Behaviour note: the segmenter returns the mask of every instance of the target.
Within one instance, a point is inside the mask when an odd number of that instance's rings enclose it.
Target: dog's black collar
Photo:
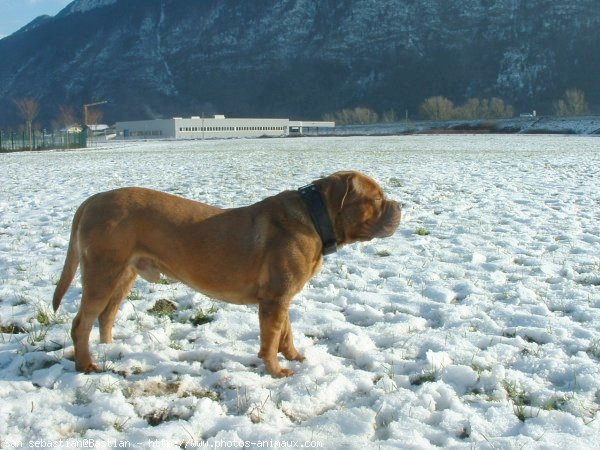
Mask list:
[[[313,223],[320,237],[323,244],[322,255],[326,255],[337,252],[337,242],[330,217],[328,213],[321,194],[317,186],[312,183],[299,189],[298,190],[308,209]]]

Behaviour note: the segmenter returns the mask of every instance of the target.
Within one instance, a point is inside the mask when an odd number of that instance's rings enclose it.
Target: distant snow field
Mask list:
[[[434,447],[509,449],[533,448],[592,449],[600,444],[600,137],[462,135],[432,136],[116,143],[83,151],[0,154],[0,448],[59,445],[108,447],[128,444],[140,448],[175,448],[205,445],[209,448],[271,448],[286,446],[333,449],[426,449]],[[323,268],[294,301],[291,310],[296,346],[308,358],[303,363],[283,361],[297,373],[286,379],[271,379],[257,355],[259,347],[257,308],[221,303],[168,280],[153,285],[140,279],[122,306],[114,328],[115,343],[99,345],[97,326],[91,336],[92,353],[105,372],[87,375],[74,372],[70,326],[79,305],[81,289],[78,275],[56,315],[51,310],[51,297],[65,257],[72,217],[79,204],[93,193],[123,186],[145,186],[225,207],[243,206],[342,169],[360,170],[376,178],[390,197],[405,203],[403,221],[394,237],[345,247],[327,258]]]

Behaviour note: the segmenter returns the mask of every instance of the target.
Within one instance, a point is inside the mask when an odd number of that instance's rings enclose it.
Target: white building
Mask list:
[[[117,137],[127,139],[206,139],[252,137],[278,137],[294,135],[301,135],[308,131],[317,132],[319,128],[331,128],[335,126],[335,122],[311,121],[292,121],[285,119],[239,118],[226,118],[220,114],[210,118],[195,116],[188,118],[179,118],[121,122],[116,122]]]

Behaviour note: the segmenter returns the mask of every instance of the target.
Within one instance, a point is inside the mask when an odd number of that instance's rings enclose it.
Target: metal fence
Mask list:
[[[33,150],[60,149],[64,149],[83,148],[87,147],[87,131],[70,133],[64,132],[48,133],[40,131],[33,132],[30,139],[29,133],[23,131],[17,132],[0,130],[0,152],[7,152]]]

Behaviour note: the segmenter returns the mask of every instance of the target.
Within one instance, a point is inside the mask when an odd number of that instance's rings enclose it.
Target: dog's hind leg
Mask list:
[[[100,264],[89,265],[83,261],[82,268],[82,278],[83,290],[80,308],[72,324],[71,334],[75,349],[75,362],[76,370],[83,372],[89,372],[98,371],[98,367],[93,363],[89,349],[89,338],[94,322],[107,307],[113,295],[121,280],[126,267],[122,265],[115,265],[113,261],[104,261]]]
[[[112,343],[112,330],[114,322],[120,306],[123,300],[131,289],[137,277],[136,271],[130,267],[123,272],[105,308],[99,316],[100,340],[101,343]]]

